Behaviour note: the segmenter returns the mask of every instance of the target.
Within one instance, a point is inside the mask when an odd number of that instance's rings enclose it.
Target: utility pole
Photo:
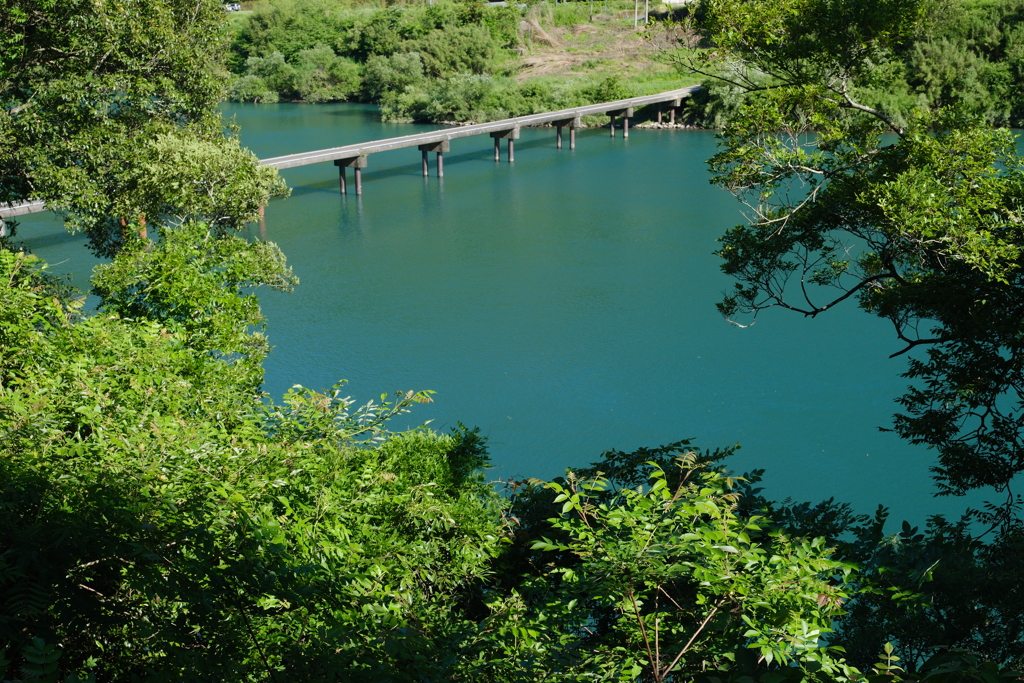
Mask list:
[[[638,24],[638,4],[639,0],[635,0],[634,17],[634,28],[636,28]]]
[[[645,24],[646,26],[649,22],[649,0],[645,0]]]

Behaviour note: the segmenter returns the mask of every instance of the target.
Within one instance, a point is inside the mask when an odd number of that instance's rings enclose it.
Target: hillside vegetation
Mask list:
[[[588,104],[682,87],[699,81],[660,59],[663,49],[675,45],[672,31],[646,32],[658,38],[649,40],[642,25],[633,27],[633,5],[621,1],[572,4],[492,7],[481,3],[450,3],[380,8],[371,6],[353,7],[328,0],[297,0],[257,6],[251,14],[237,18],[228,66],[233,75],[228,98],[240,102],[328,102],[355,101],[380,103],[383,118],[389,121],[478,122]]]

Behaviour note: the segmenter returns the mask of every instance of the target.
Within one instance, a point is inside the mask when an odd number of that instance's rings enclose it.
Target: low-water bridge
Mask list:
[[[575,149],[575,134],[583,116],[604,114],[610,117],[610,136],[615,137],[616,119],[620,118],[624,137],[628,137],[629,121],[634,115],[634,110],[644,106],[659,105],[657,119],[661,121],[664,107],[668,105],[670,120],[674,124],[676,112],[683,99],[692,95],[701,86],[693,86],[662,93],[507,119],[486,123],[469,125],[265,159],[260,160],[261,165],[284,169],[332,161],[339,169],[340,192],[347,193],[346,168],[354,168],[356,194],[362,194],[361,169],[368,167],[368,155],[416,146],[422,152],[423,175],[428,175],[428,152],[435,152],[437,175],[443,177],[443,153],[450,151],[450,142],[457,139],[487,134],[494,138],[495,161],[500,161],[500,140],[507,139],[507,159],[514,162],[514,140],[518,139],[520,128],[546,126],[550,125],[556,128],[556,146],[561,149],[563,128],[569,128],[570,149]],[[10,205],[0,205],[0,219],[39,212],[48,209],[42,200],[30,200]]]

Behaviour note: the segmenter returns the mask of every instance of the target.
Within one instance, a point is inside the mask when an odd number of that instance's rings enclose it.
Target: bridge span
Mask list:
[[[507,119],[486,123],[447,128],[404,136],[270,158],[260,160],[259,164],[284,169],[332,161],[339,170],[339,184],[342,193],[347,193],[346,168],[354,168],[356,194],[362,194],[361,170],[368,165],[367,157],[372,154],[414,147],[421,151],[423,175],[428,175],[428,152],[435,152],[437,175],[443,177],[443,153],[450,151],[450,141],[489,133],[494,140],[495,161],[500,161],[500,140],[507,139],[507,159],[514,162],[514,140],[518,139],[521,128],[551,125],[556,128],[556,146],[562,148],[562,128],[569,128],[570,149],[575,149],[575,132],[581,125],[581,116],[606,115],[610,117],[610,136],[615,137],[616,119],[621,119],[621,126],[624,137],[628,137],[629,121],[634,115],[634,110],[644,106],[659,105],[658,120],[661,120],[663,107],[668,104],[671,120],[674,124],[676,111],[684,99],[699,89],[699,85],[656,94]],[[42,200],[30,200],[12,204],[0,204],[0,219],[44,211],[48,208]]]

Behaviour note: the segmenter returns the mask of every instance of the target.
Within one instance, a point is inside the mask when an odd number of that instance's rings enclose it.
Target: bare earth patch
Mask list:
[[[643,30],[621,25],[620,20],[598,14],[593,24],[577,24],[571,27],[543,27],[536,17],[523,21],[521,29],[529,47],[522,59],[516,78],[521,81],[541,76],[570,75],[574,73],[611,74],[627,75],[639,69],[670,72],[670,69],[655,60],[662,43],[669,44],[667,40],[658,35],[652,40],[641,36]]]

